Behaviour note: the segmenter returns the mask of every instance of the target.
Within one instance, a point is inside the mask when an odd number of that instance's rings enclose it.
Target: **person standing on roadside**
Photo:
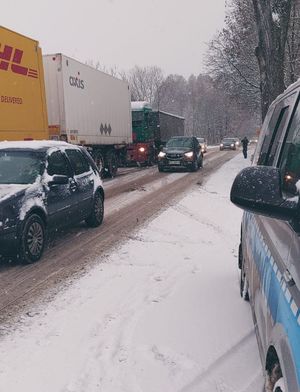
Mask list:
[[[247,157],[247,152],[249,141],[247,137],[246,136],[241,140],[243,147],[243,153],[245,160]]]

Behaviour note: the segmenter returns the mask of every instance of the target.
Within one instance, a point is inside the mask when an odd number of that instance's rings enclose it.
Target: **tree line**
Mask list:
[[[205,58],[205,72],[185,78],[181,75],[172,74],[165,76],[160,68],[156,66],[141,67],[136,66],[127,72],[120,72],[114,67],[108,69],[97,63],[95,67],[127,81],[131,87],[132,100],[147,101],[152,104],[153,108],[183,116],[185,117],[186,134],[206,137],[210,143],[218,143],[223,136],[241,136],[255,137],[270,104],[288,85],[296,81],[300,75],[300,0],[227,0],[225,25],[208,44],[208,49]]]

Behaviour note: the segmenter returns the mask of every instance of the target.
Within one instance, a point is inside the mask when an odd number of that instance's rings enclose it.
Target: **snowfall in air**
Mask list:
[[[13,331],[2,334],[0,342],[0,390],[8,392],[103,392],[246,392],[262,390],[263,377],[249,304],[241,300],[239,293],[239,272],[237,268],[237,253],[242,212],[229,202],[230,187],[235,174],[250,162],[244,160],[240,154],[224,166],[203,185],[175,203],[110,255],[99,260],[99,265],[82,278],[71,284],[50,303],[37,305],[30,313],[30,317],[24,315],[19,327]]]

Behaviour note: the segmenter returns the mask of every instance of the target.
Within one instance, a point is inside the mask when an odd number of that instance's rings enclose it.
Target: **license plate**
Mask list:
[[[179,161],[169,161],[169,164],[172,165],[179,165],[182,163]]]

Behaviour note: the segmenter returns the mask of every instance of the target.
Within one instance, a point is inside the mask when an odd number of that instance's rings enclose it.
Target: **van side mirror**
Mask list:
[[[254,167],[249,167],[244,169],[236,176],[231,189],[230,199],[235,205],[245,210],[273,218],[288,221],[298,216],[298,201],[286,199],[283,199],[281,185],[281,175],[278,168],[263,166],[258,166]]]

